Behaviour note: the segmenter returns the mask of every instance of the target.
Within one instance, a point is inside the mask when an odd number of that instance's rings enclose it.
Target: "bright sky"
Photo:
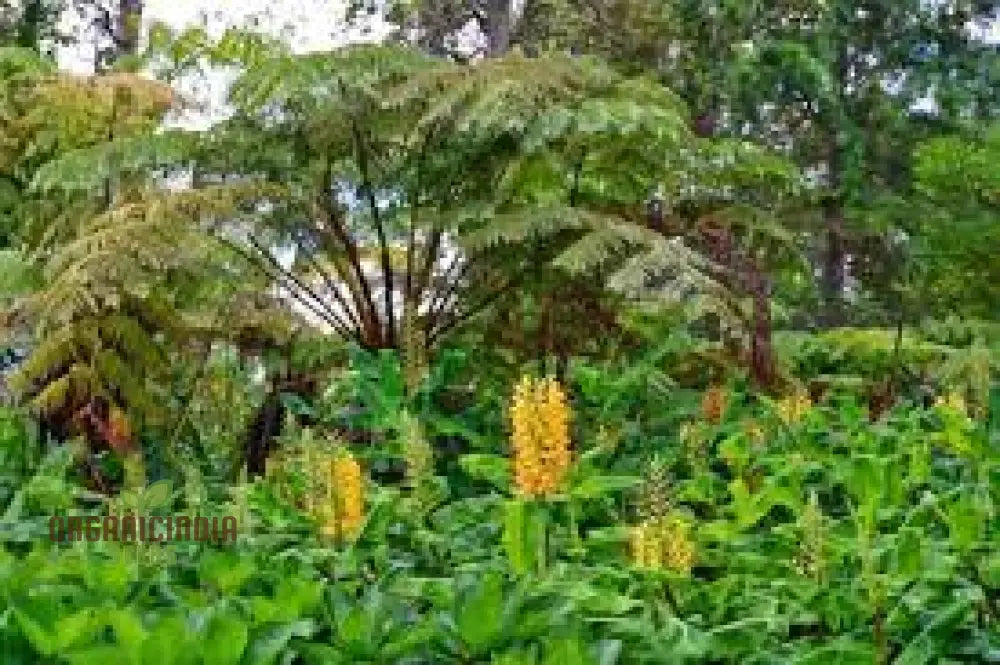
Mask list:
[[[349,32],[345,30],[344,18],[347,4],[346,0],[213,0],[145,0],[143,18],[146,29],[152,22],[164,22],[177,30],[201,24],[214,36],[220,35],[227,27],[235,25],[251,27],[268,34],[287,37],[297,51],[318,50],[346,42],[372,38],[372,33],[366,34],[356,29]],[[68,69],[83,72],[92,70],[93,39],[84,38],[79,46],[61,50],[59,56],[61,65]],[[371,24],[376,35],[384,32],[388,27],[377,15]],[[75,17],[70,13],[66,20],[71,23],[75,22]]]
[[[367,33],[356,29],[347,32],[343,21],[348,0],[144,0],[144,22],[146,26],[155,21],[162,21],[178,29],[203,23],[211,34],[219,35],[227,27],[233,25],[251,25],[268,34],[287,37],[298,51],[319,50],[347,42],[366,40],[384,34],[388,27],[379,15],[373,16]],[[60,53],[60,62],[65,68],[83,72],[91,71],[93,47],[84,40],[84,44],[74,49],[63,49]],[[1000,20],[995,20],[986,25],[970,26],[976,36],[992,43],[1000,43]],[[517,13],[524,0],[512,0],[512,9]]]
[[[204,26],[210,36],[218,37],[230,26],[248,27],[272,36],[285,38],[297,52],[328,49],[344,43],[378,39],[391,28],[377,14],[362,27],[347,28],[345,19],[347,0],[212,0],[145,0],[143,16],[144,34],[152,23],[163,22],[178,31],[198,25]],[[219,70],[204,76],[190,76],[174,84],[183,94],[201,103],[208,113],[187,112],[168,123],[192,128],[205,126],[225,115],[225,91],[232,76]],[[78,45],[58,50],[58,59],[62,68],[81,73],[93,72],[94,41],[92,36],[82,35]],[[70,12],[66,18],[67,28],[79,20]]]

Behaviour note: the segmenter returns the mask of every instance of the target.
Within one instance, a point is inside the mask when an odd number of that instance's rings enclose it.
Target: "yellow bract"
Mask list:
[[[364,484],[361,466],[349,451],[339,447],[332,450],[316,450],[306,445],[287,450],[268,461],[267,475],[283,497],[293,502],[319,524],[321,535],[337,540],[343,540],[356,537],[364,520]]]
[[[648,519],[632,528],[631,540],[632,560],[636,567],[649,570],[670,570],[687,575],[691,573],[695,560],[696,551],[694,542],[691,536],[692,528],[691,522],[678,514],[671,514],[663,517]]]
[[[521,495],[536,497],[550,495],[557,492],[568,470],[570,462],[569,409],[565,395],[558,383],[552,379],[535,380],[525,375],[515,388],[511,409],[514,482]]]
[[[800,391],[794,395],[788,397],[782,400],[778,404],[778,414],[782,421],[787,425],[795,424],[801,421],[811,408],[812,404],[811,400],[805,392]]]
[[[963,415],[967,414],[967,406],[964,398],[960,393],[952,392],[946,395],[938,397],[935,403],[935,407],[943,407],[957,412]]]
[[[364,520],[364,504],[362,471],[360,465],[350,453],[343,453],[332,460],[329,467],[331,480],[330,489],[323,511],[325,519],[321,530],[325,535],[337,538],[351,538],[357,535]]]

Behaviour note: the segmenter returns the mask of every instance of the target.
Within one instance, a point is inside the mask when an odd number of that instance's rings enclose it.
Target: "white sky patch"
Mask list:
[[[359,25],[348,25],[346,20],[347,0],[217,0],[213,3],[202,0],[145,0],[143,16],[143,37],[153,23],[162,22],[178,32],[191,27],[202,26],[211,38],[218,38],[230,27],[248,28],[266,35],[283,39],[298,53],[327,50],[346,44],[380,40],[394,27],[385,22],[379,13],[374,14]],[[204,73],[187,76],[175,82],[175,86],[182,95],[193,100],[203,111],[187,111],[170,119],[168,125],[196,129],[204,128],[225,117],[228,111],[225,102],[226,92],[236,72],[215,69]],[[78,73],[92,73],[97,45],[93,34],[84,29],[77,44],[56,50],[60,68]],[[74,12],[67,12],[63,19],[63,26],[70,31],[79,26],[80,20]]]

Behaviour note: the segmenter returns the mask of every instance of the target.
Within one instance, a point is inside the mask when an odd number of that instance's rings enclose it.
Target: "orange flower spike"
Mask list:
[[[543,461],[546,480],[544,490],[548,493],[557,492],[570,466],[570,440],[569,429],[570,413],[565,394],[554,379],[547,379],[539,383],[539,422],[542,432]]]
[[[714,386],[707,390],[703,397],[701,407],[703,418],[708,422],[715,425],[720,423],[725,412],[728,401],[728,395],[725,389],[718,386]]]
[[[537,418],[533,383],[530,377],[524,376],[515,388],[510,411],[512,430],[513,473],[515,486],[521,494],[531,496],[538,492],[540,484],[541,461],[535,433]]]
[[[536,497],[555,493],[563,481],[570,464],[569,409],[565,395],[557,382],[551,379],[536,381],[525,375],[515,388],[510,411],[512,430],[513,473],[515,486],[521,495]]]

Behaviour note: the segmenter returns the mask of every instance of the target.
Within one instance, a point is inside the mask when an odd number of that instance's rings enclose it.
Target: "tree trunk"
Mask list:
[[[29,0],[24,6],[22,16],[17,27],[17,45],[21,47],[31,49],[37,52],[40,46],[42,27],[44,15],[42,0]]]
[[[821,323],[827,327],[843,326],[844,320],[843,302],[845,279],[845,263],[844,240],[845,224],[843,207],[838,195],[824,205],[824,216],[826,236],[826,245],[823,263],[822,286],[824,309]]]
[[[752,327],[749,364],[752,377],[757,386],[769,390],[775,383],[775,363],[772,344],[772,328],[770,301],[773,287],[771,279],[747,251],[737,249],[731,229],[717,225],[708,218],[700,223],[700,232],[707,251],[707,256],[727,272],[730,289],[752,297],[754,314]]]
[[[839,101],[841,110],[833,115],[832,124],[828,125],[825,138],[828,175],[828,197],[823,206],[823,213],[826,238],[825,256],[823,261],[821,290],[823,298],[823,310],[820,323],[826,327],[836,327],[844,324],[843,300],[845,281],[845,256],[844,243],[845,223],[843,185],[844,156],[840,138],[845,89],[851,83],[849,57],[845,48],[841,47],[837,58],[836,80]]]
[[[511,4],[510,0],[487,0],[487,24],[485,28],[488,44],[487,57],[501,57],[509,51],[512,27]]]
[[[118,57],[135,55],[138,51],[141,33],[141,29],[143,6],[142,0],[120,0],[119,5],[117,36]]]
[[[770,308],[771,283],[769,278],[754,267],[751,282],[751,289],[753,294],[754,310],[754,318],[751,348],[751,370],[754,381],[761,388],[767,389],[773,386],[775,378],[775,365],[772,342],[772,326]]]

